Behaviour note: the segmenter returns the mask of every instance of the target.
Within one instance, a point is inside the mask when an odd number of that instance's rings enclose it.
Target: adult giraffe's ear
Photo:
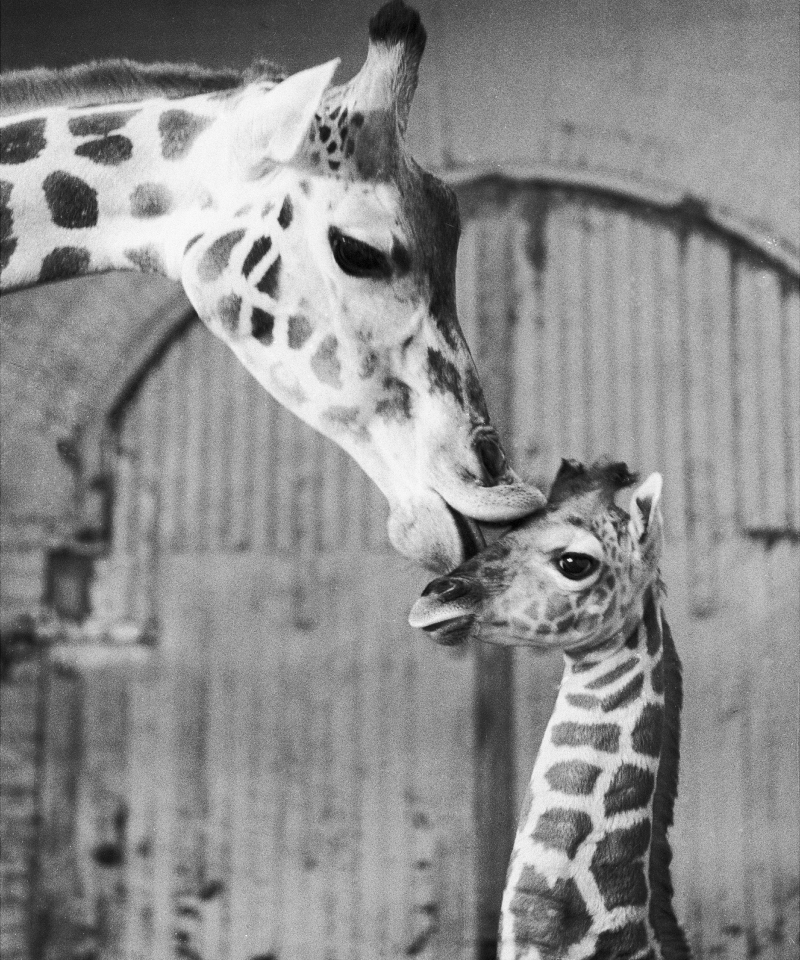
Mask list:
[[[268,91],[254,90],[243,98],[232,116],[234,148],[238,159],[254,176],[270,163],[287,163],[296,155],[307,136],[315,115],[318,111],[324,95],[340,62],[338,58],[318,66],[296,73]]]
[[[661,507],[662,475],[656,472],[651,474],[634,492],[631,499],[630,510],[629,530],[632,537],[636,542],[642,542],[650,538],[662,525]]]

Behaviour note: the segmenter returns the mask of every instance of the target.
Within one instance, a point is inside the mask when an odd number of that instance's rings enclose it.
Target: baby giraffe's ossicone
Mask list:
[[[517,524],[514,529],[448,575],[431,582],[411,612],[410,624],[430,631],[439,642],[451,644],[471,635],[488,642],[560,649],[566,664],[554,711],[544,735],[520,817],[501,907],[500,960],[551,960],[588,957],[639,960],[686,960],[691,952],[673,911],[668,836],[678,784],[679,726],[682,695],[680,663],[663,612],[659,565],[662,552],[661,476],[654,473],[632,493],[629,513],[616,506],[615,495],[636,480],[623,463],[599,463],[587,468],[573,461],[563,461],[544,510]]]

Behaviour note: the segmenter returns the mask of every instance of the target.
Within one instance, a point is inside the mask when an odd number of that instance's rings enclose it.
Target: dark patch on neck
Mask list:
[[[589,795],[593,792],[597,779],[602,771],[599,766],[579,760],[572,760],[555,763],[545,772],[545,778],[552,789],[571,795]]]
[[[636,765],[625,763],[618,768],[606,792],[604,799],[605,816],[609,817],[614,814],[641,809],[649,802],[653,792],[655,781],[654,776],[650,771]]]
[[[616,709],[627,706],[639,697],[643,688],[644,681],[644,677],[643,673],[639,673],[616,692],[605,697],[602,702],[603,712],[610,712]]]
[[[590,869],[606,908],[610,910],[619,907],[647,905],[648,888],[645,876],[643,859],[650,845],[651,833],[650,819],[645,819],[631,827],[611,831],[603,836],[598,842],[593,855]]]
[[[37,158],[46,146],[46,140],[44,134],[46,122],[45,118],[38,118],[0,126],[0,163],[16,165]],[[2,85],[6,85],[4,76]]]
[[[234,294],[228,294],[218,299],[216,310],[216,315],[224,329],[229,333],[235,333],[238,329],[240,313],[242,302],[241,298]]]
[[[97,140],[90,140],[78,146],[74,151],[77,156],[84,157],[97,164],[108,166],[118,165],[130,159],[133,151],[132,141],[123,135],[114,134]]]
[[[257,307],[253,307],[251,315],[251,330],[252,336],[265,346],[271,345],[273,341],[274,315]]]
[[[592,819],[585,811],[554,807],[542,812],[531,835],[533,839],[545,846],[563,851],[569,859],[573,858],[581,845],[592,831]]]
[[[531,946],[538,948],[543,957],[556,957],[565,955],[569,947],[581,941],[591,928],[592,918],[573,878],[559,879],[551,886],[545,877],[538,872],[534,866],[526,865],[521,872],[510,903],[509,909],[514,921],[514,945],[519,948]]]
[[[152,245],[136,248],[126,249],[124,253],[127,259],[141,271],[145,273],[151,273],[166,274],[166,268],[162,257],[158,249]]]
[[[286,194],[278,216],[278,224],[283,229],[287,229],[291,223],[293,218],[293,204],[290,196]]]
[[[619,749],[620,727],[616,724],[580,724],[572,722],[567,722],[554,725],[551,733],[551,742],[556,746],[586,746],[607,753],[615,753]]]
[[[0,183],[0,268],[4,270],[7,266],[18,244],[18,239],[13,236],[13,212],[10,205],[10,198],[13,187],[11,182],[3,180]]]
[[[310,363],[312,371],[320,382],[338,389],[342,387],[341,376],[341,365],[338,353],[340,344],[334,335],[330,334],[323,338],[311,359]]]
[[[88,184],[79,178],[62,171],[57,171],[48,175],[43,182],[43,189],[53,222],[57,225],[69,229],[80,229],[96,226],[98,219],[98,203],[97,192]]]
[[[271,248],[272,242],[270,236],[264,236],[257,239],[253,244],[244,261],[242,268],[243,275],[247,278],[260,261],[267,255]]]
[[[39,283],[43,283],[67,279],[85,274],[88,270],[90,259],[90,253],[86,248],[66,246],[54,249],[43,258],[39,276]]]
[[[149,219],[165,215],[169,212],[172,206],[172,193],[166,185],[155,183],[142,183],[135,187],[130,196],[130,207],[132,216],[141,219]]]
[[[162,153],[163,157],[168,160],[180,160],[186,157],[198,135],[214,122],[211,118],[194,114],[182,109],[172,109],[164,112],[159,119],[158,128],[161,139]]]
[[[453,363],[445,358],[441,352],[429,347],[427,353],[429,381],[433,390],[440,393],[451,395],[462,408],[464,404],[459,372]]]
[[[126,125],[128,121],[140,111],[138,108],[130,110],[88,114],[72,117],[68,121],[68,128],[71,134],[77,137],[104,137]]]
[[[662,743],[653,804],[653,835],[649,863],[649,879],[651,891],[650,921],[662,950],[665,960],[689,960],[691,953],[683,930],[677,920],[672,903],[673,891],[671,872],[672,853],[668,838],[668,832],[673,823],[675,801],[678,788],[680,752],[680,717],[683,699],[681,665],[668,623],[661,617],[665,689],[664,721],[662,731]]]
[[[641,951],[647,946],[648,938],[646,927],[640,920],[616,929],[602,931],[597,940],[591,960],[619,960],[633,956]]]
[[[292,349],[300,349],[309,339],[313,331],[313,327],[310,321],[305,315],[299,314],[295,314],[289,316],[288,323],[288,346]]]
[[[277,298],[278,289],[282,263],[279,254],[270,266],[256,286],[259,291],[268,295],[274,299]]]
[[[635,668],[640,661],[638,657],[631,657],[611,670],[595,679],[587,684],[587,689],[594,690],[609,685]]]
[[[384,378],[383,386],[385,394],[376,405],[376,413],[385,418],[403,421],[409,419],[412,414],[412,394],[411,389],[407,383],[393,376]]]
[[[210,283],[218,279],[228,266],[231,254],[236,245],[240,242],[246,232],[243,228],[223,235],[214,240],[202,255],[197,268],[197,275],[199,280],[204,283]]]

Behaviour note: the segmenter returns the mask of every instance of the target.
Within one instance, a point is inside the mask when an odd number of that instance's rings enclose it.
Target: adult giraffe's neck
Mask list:
[[[90,108],[52,107],[0,119],[0,203],[2,207],[2,290],[11,290],[78,275],[120,269],[156,271],[178,279],[184,246],[201,228],[216,198],[216,187],[224,177],[214,138],[207,134],[224,111],[224,102],[211,93],[175,100],[161,98]]]
[[[566,658],[565,671],[555,708],[544,736],[520,818],[501,911],[500,960],[556,960],[574,949],[580,955],[614,955],[615,950],[632,959],[687,957],[673,947],[685,942],[672,912],[667,837],[677,783],[677,725],[680,709],[680,668],[667,630],[662,632],[659,599],[647,591],[641,620],[617,652]]]

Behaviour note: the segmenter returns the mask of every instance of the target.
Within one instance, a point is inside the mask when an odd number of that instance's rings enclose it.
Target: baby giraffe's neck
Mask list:
[[[159,99],[90,108],[54,107],[3,118],[0,124],[3,227],[2,290],[10,290],[78,275],[116,269],[154,270],[178,278],[180,260],[186,243],[199,232],[226,179],[225,157],[208,131],[224,117],[225,103],[213,93],[175,100]]]
[[[677,784],[680,666],[654,590],[647,592],[642,620],[615,653],[568,657],[558,698],[535,764],[514,845],[502,907],[500,960],[522,960],[620,956],[630,960],[688,957],[686,942],[671,909],[670,852],[666,840]]]

